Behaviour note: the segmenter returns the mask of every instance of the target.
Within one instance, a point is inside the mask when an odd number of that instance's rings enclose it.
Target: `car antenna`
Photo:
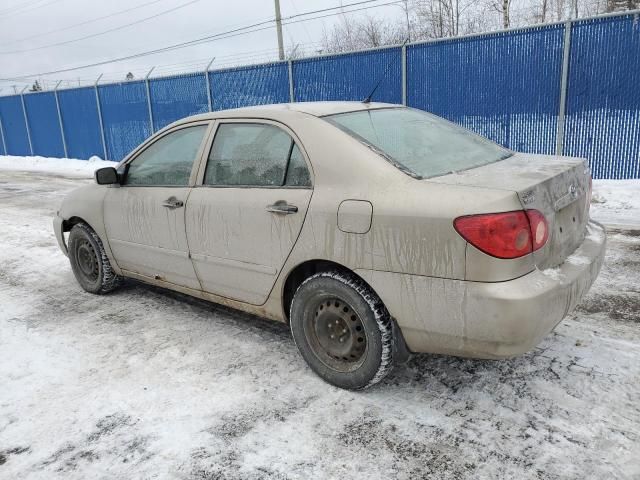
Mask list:
[[[393,62],[392,58],[388,63],[382,75],[372,90],[369,94],[362,102],[362,103],[367,104],[371,102],[372,97],[379,86],[386,76]],[[407,37],[401,46],[401,48],[405,46],[408,42],[409,38]]]

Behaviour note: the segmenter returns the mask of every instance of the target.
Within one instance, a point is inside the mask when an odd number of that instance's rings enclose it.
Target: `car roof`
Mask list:
[[[293,113],[303,113],[318,117],[335,114],[358,111],[371,110],[394,107],[403,107],[400,105],[377,102],[366,103],[351,101],[320,101],[318,102],[302,102],[262,105],[215,111],[189,117],[177,122],[203,120],[221,118],[248,117],[271,118],[281,118]]]

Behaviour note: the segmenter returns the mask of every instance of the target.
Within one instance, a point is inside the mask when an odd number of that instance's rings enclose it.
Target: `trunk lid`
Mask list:
[[[589,206],[590,172],[586,159],[516,153],[511,157],[488,165],[427,180],[433,182],[513,191],[517,194],[523,209],[537,209],[544,215],[549,224],[549,238],[544,247],[533,253],[533,259],[536,266],[541,269],[553,267],[560,264],[583,242],[589,217]]]

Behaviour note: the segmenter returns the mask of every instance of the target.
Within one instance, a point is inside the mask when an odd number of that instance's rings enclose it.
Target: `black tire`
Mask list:
[[[383,379],[393,368],[395,354],[392,319],[381,300],[369,286],[355,275],[338,271],[316,273],[304,281],[295,292],[290,311],[290,324],[294,340],[302,356],[314,372],[327,382],[338,387],[353,390],[368,388]]]
[[[105,294],[117,288],[121,283],[122,278],[113,271],[99,236],[85,223],[77,223],[71,230],[68,243],[68,254],[73,272],[78,282],[85,291],[96,294]]]

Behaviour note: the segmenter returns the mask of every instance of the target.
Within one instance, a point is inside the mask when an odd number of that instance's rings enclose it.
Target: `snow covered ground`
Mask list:
[[[595,180],[593,188],[591,208],[591,216],[608,225],[622,225],[627,226],[631,225],[640,227],[640,180]]]
[[[134,282],[107,296],[88,295],[76,284],[66,257],[59,251],[51,227],[51,218],[66,192],[86,182],[96,164],[51,169],[39,160],[38,172],[12,171],[0,156],[0,449],[0,478],[72,478],[280,479],[341,478],[459,479],[492,478],[640,478],[640,227],[610,228],[607,257],[601,275],[581,306],[533,351],[510,361],[481,361],[423,354],[398,367],[381,385],[362,393],[345,392],[323,383],[308,369],[298,354],[286,326]],[[637,219],[638,181],[620,187],[614,182],[595,183],[595,195],[607,200],[598,204],[615,224]]]
[[[38,157],[0,156],[0,171],[7,170],[14,171],[47,173],[61,175],[66,177],[91,178],[96,169],[109,166],[116,166],[118,162],[106,161],[94,156],[87,160]]]

